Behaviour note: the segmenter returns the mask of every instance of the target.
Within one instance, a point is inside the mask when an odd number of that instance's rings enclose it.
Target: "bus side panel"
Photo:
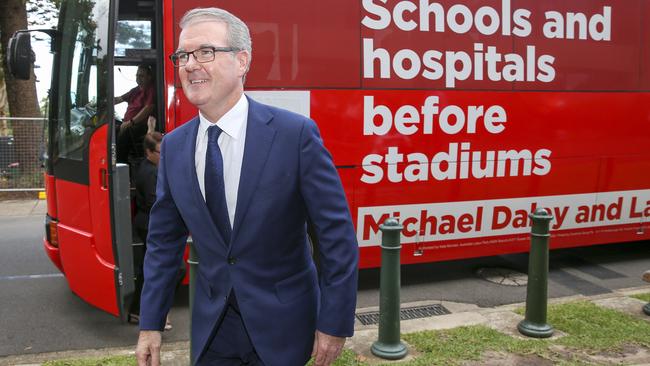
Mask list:
[[[628,190],[636,189],[639,187],[650,187],[650,149],[646,153],[637,155],[625,156],[607,156],[602,158],[601,167],[601,172],[599,182],[599,191]],[[648,124],[650,127],[650,120]]]
[[[71,290],[88,303],[117,316],[116,295],[114,286],[99,286],[98,284],[114,283],[114,273],[112,264],[105,262],[97,252],[97,243],[90,231],[92,224],[88,186],[69,182],[57,179],[56,186],[59,214],[58,233],[59,241],[59,250],[62,267]],[[109,226],[110,221],[106,221],[104,225]]]
[[[57,178],[55,186],[59,224],[74,228],[77,231],[90,233],[92,229],[90,210],[89,190],[87,185],[79,184]]]
[[[642,0],[642,26],[641,49],[641,90],[650,91],[650,0]]]
[[[341,0],[296,2],[292,0],[276,0],[272,2],[251,2],[235,0],[222,0],[215,5],[232,12],[245,21],[250,28],[253,46],[252,65],[246,81],[246,88],[294,88],[329,87],[356,88],[360,87],[361,66],[359,62],[360,32],[359,18],[361,2],[357,1]],[[175,1],[173,18],[176,25],[185,12],[195,7],[215,6],[214,2],[203,0]],[[176,46],[177,39],[173,39]]]
[[[177,104],[175,82],[176,70],[167,56],[176,51],[176,40],[178,37],[175,26],[177,22],[174,18],[173,13],[174,2],[170,1],[163,1],[162,16],[163,40],[162,50],[163,54],[164,79],[165,117],[164,125],[165,127],[164,131],[168,132],[181,123],[176,116]],[[179,84],[178,92],[182,93]]]
[[[108,125],[100,126],[92,135],[88,147],[89,185],[77,184],[60,179],[56,180],[57,207],[59,213],[57,230],[59,239],[59,254],[62,267],[71,290],[87,302],[114,315],[120,315],[117,306],[112,241],[106,153],[107,149],[107,137]]]
[[[45,187],[46,197],[52,197],[52,199],[47,199],[47,213],[50,217],[55,218],[58,216],[56,202],[53,198],[56,196],[55,181],[55,177],[46,173],[44,175]]]
[[[95,250],[95,237],[88,233],[79,231],[67,226],[59,224],[58,228],[61,258],[70,289],[88,303],[116,316],[120,316],[115,299],[117,295],[114,286],[99,286],[98,284],[114,283],[114,270],[112,265],[104,262],[99,259]]]
[[[54,176],[46,173],[44,175],[45,187],[47,202],[46,232],[43,240],[44,250],[55,266],[62,272],[63,271],[58,244],[58,239],[55,237],[55,243],[50,242],[48,239],[52,234],[56,235],[56,224],[50,224],[51,220],[58,220],[58,214],[56,202],[56,181]],[[50,225],[52,225],[54,232],[52,233]]]
[[[650,155],[646,148],[650,143],[650,137],[644,132],[650,118],[642,107],[650,103],[650,93],[557,93],[384,91],[311,90],[311,115],[319,124],[324,139],[337,165],[355,167],[353,180],[345,180],[354,187],[353,213],[362,254],[361,267],[380,265],[373,247],[379,245],[378,225],[389,216],[399,217],[403,225],[404,264],[528,251],[530,221],[526,215],[537,207],[551,207],[555,217],[553,247],[564,247],[644,239],[649,235],[641,231],[637,217],[645,215],[646,200],[650,200]],[[440,115],[447,106],[466,111],[471,106],[481,106],[484,111],[495,105],[502,107],[506,117],[499,132],[487,132],[482,116],[471,131],[468,126],[449,134],[453,121],[443,128]],[[433,120],[430,132],[425,133],[425,123],[419,114],[428,97],[436,97],[438,111]],[[530,158],[509,159],[497,157],[500,152],[514,152]],[[486,176],[474,177],[474,164],[481,168],[490,167]],[[402,115],[400,124],[394,121],[400,109],[411,112]],[[443,179],[433,177],[433,171],[446,172]],[[541,151],[547,157],[541,160],[535,157]],[[434,162],[434,155],[446,161]]]
[[[95,235],[95,244],[98,258],[97,260],[115,265],[112,243],[111,218],[111,212],[107,170],[108,166],[106,153],[108,150],[107,142],[108,140],[107,133],[109,125],[104,125],[96,130],[91,139],[89,146],[89,180],[90,186],[89,195],[89,199],[92,203],[90,212],[92,231]]]
[[[388,146],[397,146],[405,152],[419,151],[425,153],[436,152],[452,143],[469,142],[471,150],[528,149],[551,148],[553,158],[589,156],[620,156],[646,154],[646,146],[650,145],[650,135],[646,134],[650,119],[645,107],[650,103],[650,94],[646,93],[508,92],[489,92],[396,90],[311,90],[311,116],[317,121],[329,149],[333,151],[336,165],[359,165],[369,153],[386,154]],[[467,117],[470,106],[483,108],[482,115],[492,106],[502,107],[508,120],[502,124],[502,132],[489,132],[484,126],[482,116],[476,121],[474,131],[469,131],[469,123],[465,123],[457,132],[445,132],[440,126],[440,116],[445,107],[459,107]],[[430,96],[429,104],[437,109],[430,124],[430,132],[426,132],[426,124],[420,110]],[[403,107],[410,113],[403,120],[414,118],[418,122],[408,122],[399,130],[394,121],[398,110]],[[455,125],[454,116],[449,114],[448,125]]]
[[[516,90],[639,90],[639,72],[641,65],[640,43],[641,39],[641,0],[629,0],[613,3],[606,0],[572,1],[551,1],[523,0],[513,3],[513,8],[524,8],[531,11],[532,34],[524,38],[514,37],[515,52],[521,55],[526,55],[527,46],[534,46],[536,57],[543,55],[550,55],[554,57],[555,79],[550,82],[522,82],[515,85]],[[605,14],[604,7],[611,7],[611,40],[593,40],[588,32],[585,39],[580,39],[579,26],[572,27],[575,35],[569,40],[569,27],[565,28],[565,39],[550,38],[543,33],[547,12],[554,11],[563,15],[564,23],[568,22],[568,13],[574,12],[584,14],[586,19]]]

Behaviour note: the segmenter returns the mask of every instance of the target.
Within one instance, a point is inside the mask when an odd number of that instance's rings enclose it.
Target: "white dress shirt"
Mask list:
[[[237,201],[237,197],[244,151],[248,112],[248,101],[243,94],[238,102],[215,123],[224,131],[218,138],[218,143],[223,159],[223,167],[226,201],[231,227],[234,225],[234,220]],[[195,162],[196,172],[201,192],[205,201],[205,161],[207,149],[208,137],[207,129],[216,122],[209,121],[204,115],[199,112],[199,116],[200,122],[196,139]]]

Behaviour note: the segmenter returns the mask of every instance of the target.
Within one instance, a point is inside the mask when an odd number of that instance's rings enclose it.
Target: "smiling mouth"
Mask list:
[[[207,82],[207,80],[191,80],[190,82],[192,85],[197,84],[201,84]]]

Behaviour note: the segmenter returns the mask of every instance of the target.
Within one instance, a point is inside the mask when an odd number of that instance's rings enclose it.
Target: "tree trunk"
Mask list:
[[[39,156],[43,145],[43,121],[11,121],[10,126],[13,131],[16,159],[20,166],[20,170],[25,174],[32,174],[40,170]],[[42,117],[38,102],[33,71],[31,80],[17,80],[7,73],[6,57],[2,57],[2,62],[5,79],[8,105],[11,117]],[[0,43],[3,50],[3,54],[7,54],[8,41],[15,31],[28,28],[26,7],[25,0],[0,0]]]

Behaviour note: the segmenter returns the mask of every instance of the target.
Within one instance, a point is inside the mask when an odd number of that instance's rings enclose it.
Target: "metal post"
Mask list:
[[[400,238],[400,233],[403,228],[395,218],[388,218],[380,227],[382,234],[382,262],[380,272],[380,303],[379,330],[378,341],[374,342],[371,348],[372,354],[381,358],[394,360],[404,358],[408,351],[407,347],[400,341],[400,251],[401,247]]]
[[[547,338],[553,335],[554,330],[547,322],[548,284],[550,221],[554,218],[545,209],[540,208],[528,216],[532,219],[531,242],[531,246],[529,256],[528,277],[525,317],[518,325],[518,329],[521,334],[531,337],[538,338]]]
[[[192,352],[193,347],[192,346],[193,339],[192,338],[192,312],[194,300],[196,284],[196,272],[198,269],[198,261],[199,259],[191,239],[189,237],[188,244],[190,248],[188,260],[187,262],[189,265],[190,274],[189,279],[189,315],[190,333],[189,337],[190,345],[190,362],[194,362],[194,356]]]

